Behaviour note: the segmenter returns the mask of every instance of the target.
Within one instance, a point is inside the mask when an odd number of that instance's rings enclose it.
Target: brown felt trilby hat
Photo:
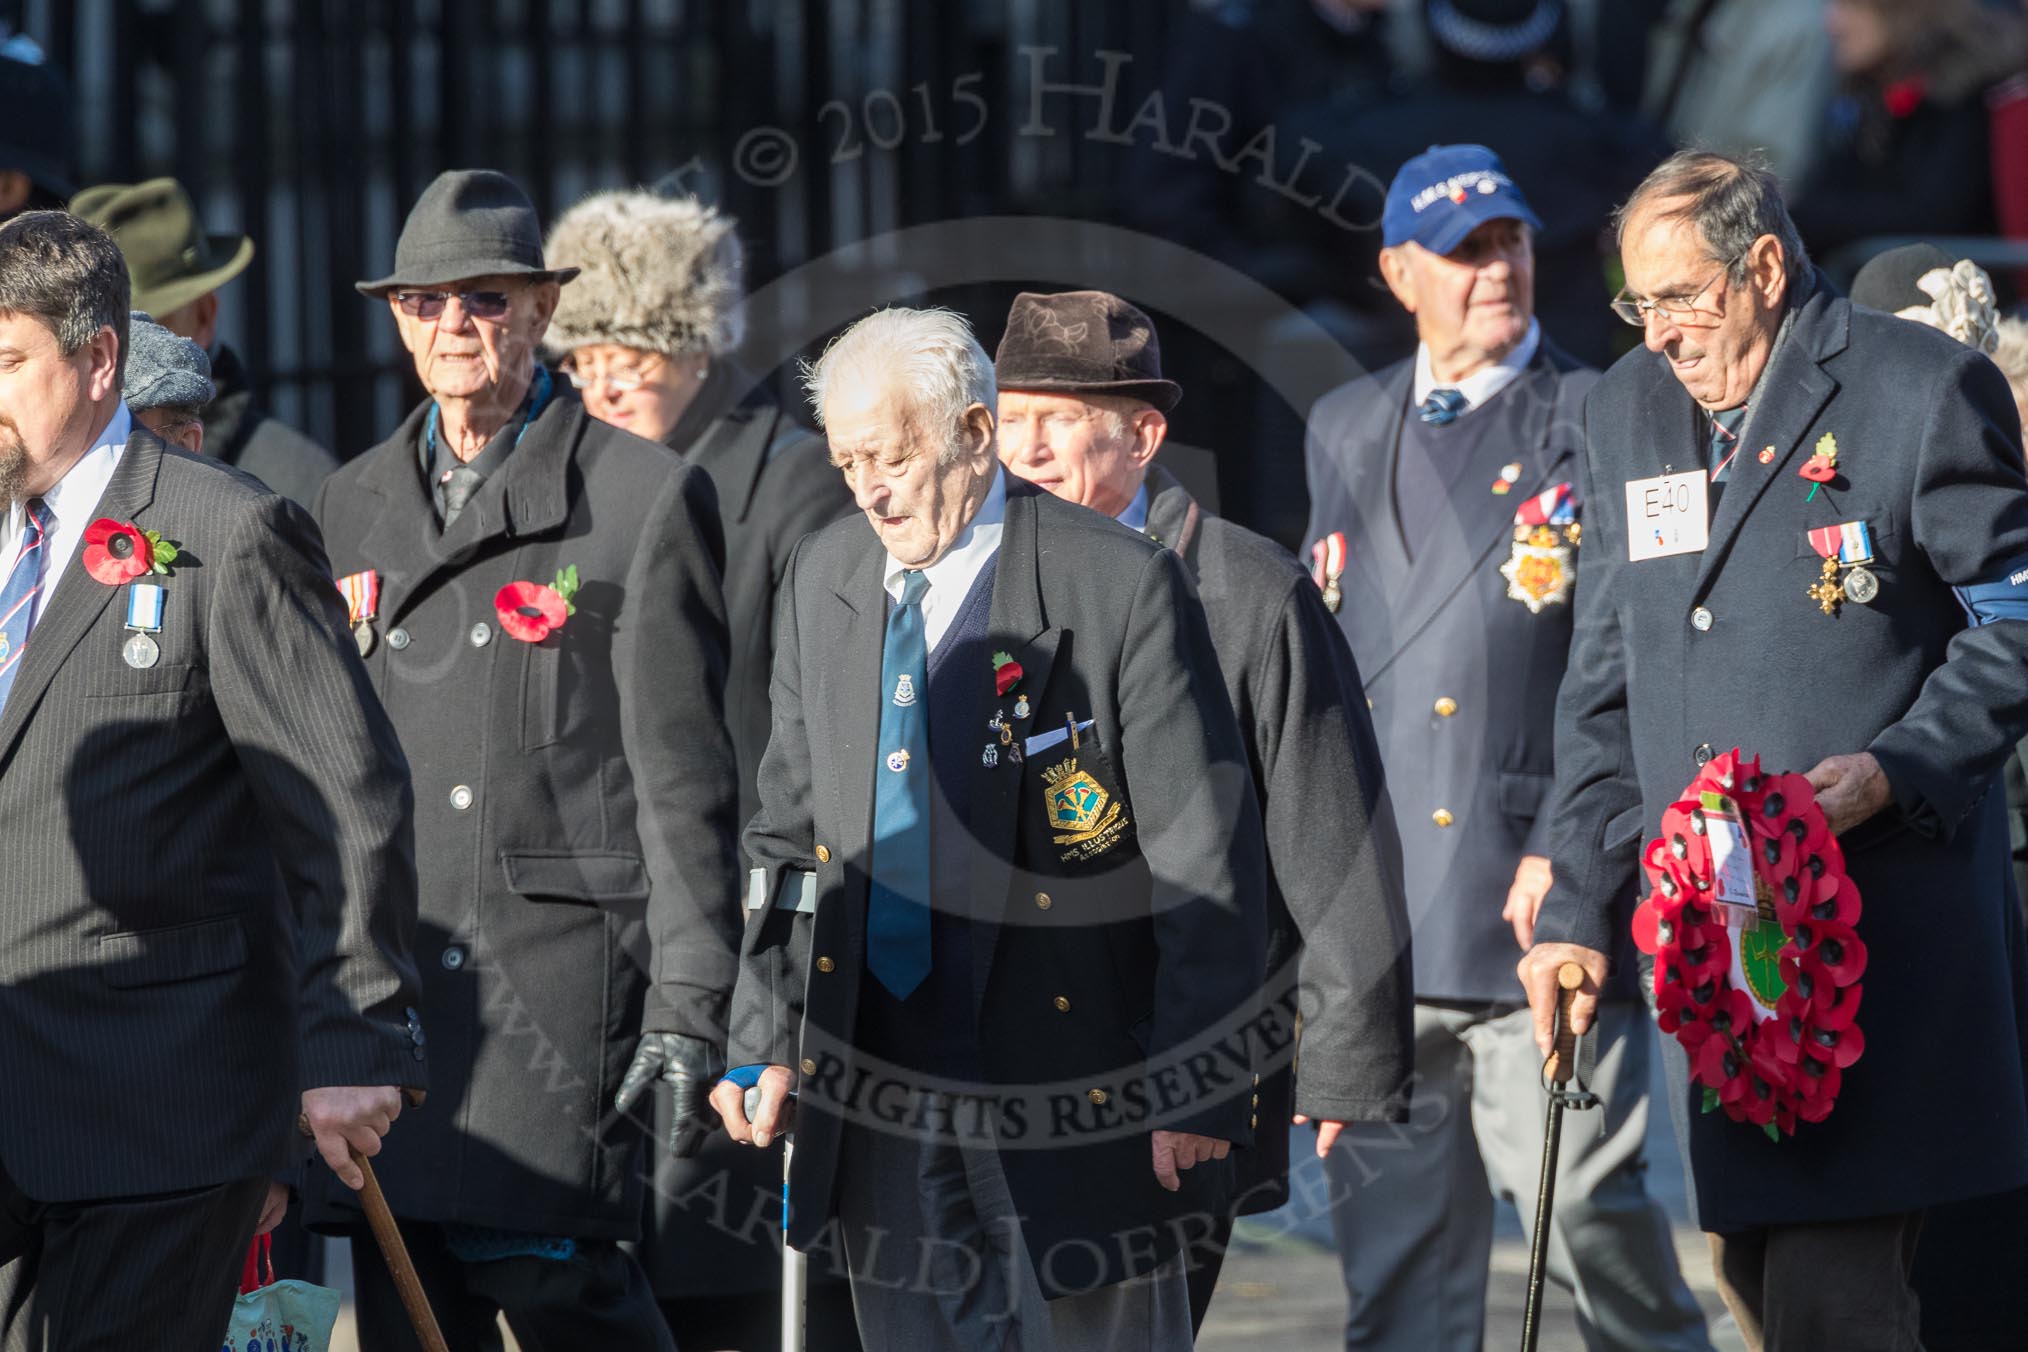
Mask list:
[[[1148,315],[1115,295],[1099,291],[1075,291],[1050,294],[1022,292],[1014,300],[996,357],[996,383],[1001,390],[1110,395],[1142,400],[1167,413],[1182,397],[1181,386],[1161,375],[1159,338]]]

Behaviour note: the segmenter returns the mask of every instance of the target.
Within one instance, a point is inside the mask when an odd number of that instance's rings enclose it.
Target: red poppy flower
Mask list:
[[[152,544],[138,527],[101,517],[89,525],[85,531],[83,561],[88,574],[101,583],[116,586],[151,572],[155,566]]]
[[[1024,676],[1023,668],[1006,651],[996,651],[993,655],[996,696],[1005,696]]]
[[[509,635],[524,642],[538,643],[564,624],[569,608],[565,598],[552,587],[532,582],[517,581],[507,584],[496,594],[495,603],[500,625]]]
[[[1831,482],[1836,476],[1835,461],[1825,455],[1812,455],[1798,471],[1800,477],[1818,484]]]
[[[1922,104],[1927,96],[1927,83],[1924,77],[1918,75],[1899,80],[1888,86],[1882,91],[1882,102],[1890,117],[1899,120],[1911,116]]]

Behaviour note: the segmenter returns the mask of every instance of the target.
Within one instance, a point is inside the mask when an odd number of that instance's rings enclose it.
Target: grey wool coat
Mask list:
[[[1750,1125],[1698,1112],[1680,1054],[1670,1078],[1700,1225],[1713,1232],[1884,1215],[2008,1189],[2028,1181],[2028,1115],[2016,1014],[2022,932],[2013,904],[2000,765],[2028,726],[2028,500],[2012,400],[1997,367],[1942,334],[1835,298],[1819,277],[1773,358],[1702,552],[1630,562],[1625,483],[1706,465],[1707,421],[1658,354],[1636,350],[1609,370],[1586,404],[1584,450],[1594,491],[1577,587],[1575,641],[1557,712],[1558,803],[1550,844],[1556,879],[1537,920],[1537,939],[1612,948],[1628,862],[1706,760],[1738,746],[1770,772],[1806,772],[1830,755],[1871,752],[1885,772],[1893,801],[1839,841],[1864,907],[1856,929],[1868,952],[1858,1019],[1866,1043],[1827,1119],[1776,1143]],[[1807,532],[1858,520],[1870,527],[1878,598],[1826,614],[1808,593],[1821,569]],[[1797,472],[1826,432],[1838,442],[1836,477],[1813,496]],[[2000,601],[1997,619],[1971,627],[1960,599],[1973,587]]]
[[[981,661],[971,722],[985,744],[994,712],[1006,712],[1019,742],[1089,719],[1078,751],[1064,741],[989,765],[966,747],[970,887],[963,896],[937,896],[936,909],[969,915],[969,986],[982,1082],[972,1088],[993,1110],[992,1137],[1045,1296],[1090,1289],[1150,1269],[1227,1209],[1231,1172],[1208,1164],[1184,1173],[1181,1192],[1163,1190],[1151,1172],[1149,1133],[1157,1125],[1252,1144],[1251,1086],[1265,937],[1263,847],[1245,753],[1200,610],[1180,559],[1102,516],[1010,481],[984,646],[1007,652],[1021,668],[1020,694],[996,695],[992,665]],[[766,898],[814,870],[814,915],[766,905],[751,912],[734,1010],[730,1063],[791,1065],[802,1070],[787,1238],[807,1250],[835,1217],[841,1135],[848,1119],[866,1128],[865,1074],[885,1085],[883,1067],[862,1065],[854,1037],[866,967],[868,891],[887,596],[881,585],[886,551],[862,516],[806,538],[793,560],[778,612],[773,735],[760,772],[761,811],[744,838]],[[1047,787],[1072,759],[1104,783],[1128,830],[1067,852],[1046,821]]]
[[[1266,843],[1268,938],[1264,998],[1288,1034],[1301,1015],[1301,1044],[1289,1038],[1263,1060],[1256,1145],[1238,1156],[1236,1181],[1242,1213],[1270,1210],[1288,1199],[1288,1124],[1296,1111],[1319,1120],[1405,1120],[1412,1059],[1413,984],[1400,855],[1380,759],[1355,660],[1313,583],[1287,552],[1269,540],[1202,510],[1179,481],[1158,466],[1150,472],[1147,535],[1180,555],[1196,585],[1247,752]]]
[[[105,585],[86,572],[81,543],[27,640],[0,722],[0,834],[9,858],[0,887],[0,1155],[15,1187],[46,1204],[192,1190],[276,1172],[297,1154],[298,1089],[312,1086],[430,1084],[411,947],[417,904],[408,767],[351,642],[314,526],[305,512],[242,473],[178,451],[137,426],[92,516],[155,531],[182,550],[164,589],[157,661],[139,668],[124,660],[127,585]],[[404,1113],[397,1137],[422,1116]]]
[[[441,532],[418,467],[426,406],[326,483],[316,505],[337,576],[378,569],[381,591],[368,669],[406,748],[416,779],[422,923],[418,947],[438,1080],[430,1104],[376,1162],[394,1207],[406,1217],[579,1237],[631,1237],[641,1220],[641,1120],[615,1118],[610,1105],[642,1031],[678,1032],[722,1044],[738,931],[732,754],[722,717],[728,631],[719,582],[722,542],[710,480],[662,447],[591,419],[571,392],[561,387],[449,529]],[[566,565],[577,570],[576,612],[539,643],[518,640],[502,628],[494,597],[510,581],[548,582]]]

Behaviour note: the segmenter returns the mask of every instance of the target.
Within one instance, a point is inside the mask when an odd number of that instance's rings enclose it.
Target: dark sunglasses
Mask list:
[[[498,291],[398,291],[395,300],[407,314],[420,319],[433,320],[440,317],[451,299],[457,298],[468,316],[485,320],[498,320],[505,317],[510,307],[509,293]]]

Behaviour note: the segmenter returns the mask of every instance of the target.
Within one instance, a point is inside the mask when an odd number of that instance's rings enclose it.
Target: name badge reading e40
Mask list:
[[[1687,472],[1634,480],[1626,482],[1628,549],[1631,562],[1704,551],[1708,542],[1708,476],[1700,469]]]

